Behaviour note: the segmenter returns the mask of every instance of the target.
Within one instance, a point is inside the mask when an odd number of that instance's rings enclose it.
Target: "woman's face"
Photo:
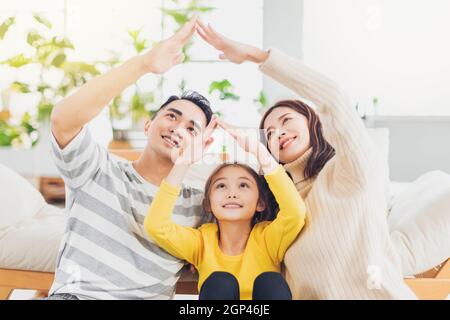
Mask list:
[[[236,166],[229,166],[220,170],[214,177],[211,184],[209,195],[209,199],[211,210],[218,221],[246,221],[250,222],[256,211],[264,211],[264,205],[259,203],[259,192],[257,184],[254,178],[243,168]]]
[[[268,148],[272,155],[281,163],[289,163],[294,161],[303,155],[310,147],[310,138],[307,118],[289,107],[277,107],[267,117],[263,125],[264,125],[265,136],[268,142]]]

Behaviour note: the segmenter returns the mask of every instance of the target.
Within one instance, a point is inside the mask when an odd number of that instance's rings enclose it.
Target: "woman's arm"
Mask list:
[[[210,26],[205,26],[198,20],[198,32],[202,38],[217,49],[223,52],[220,56],[221,59],[228,59],[233,62],[238,63],[249,61],[259,64],[262,72],[271,77],[303,97],[313,102],[317,107],[323,127],[325,139],[336,149],[336,162],[341,168],[340,172],[352,171],[352,176],[363,174],[371,171],[366,167],[376,160],[374,146],[360,118],[352,107],[350,102],[344,93],[335,83],[314,70],[308,67],[301,62],[275,49],[264,51],[256,47],[240,43],[229,39],[218,33]]]

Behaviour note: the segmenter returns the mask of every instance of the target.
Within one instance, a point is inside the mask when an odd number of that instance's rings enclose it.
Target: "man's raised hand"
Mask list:
[[[162,74],[168,71],[174,66],[183,62],[185,58],[182,49],[188,42],[194,33],[196,29],[197,16],[194,16],[178,31],[171,37],[158,43],[152,50],[142,56],[144,66],[147,72],[158,74]]]

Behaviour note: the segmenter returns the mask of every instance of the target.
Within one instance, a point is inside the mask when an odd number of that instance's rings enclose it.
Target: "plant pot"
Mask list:
[[[108,148],[109,149],[132,149],[132,146],[128,138],[128,131],[126,130],[117,129],[113,129],[113,140],[109,143]]]

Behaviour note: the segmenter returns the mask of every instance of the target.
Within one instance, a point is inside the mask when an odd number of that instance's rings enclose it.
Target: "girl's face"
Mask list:
[[[280,107],[274,109],[267,117],[264,122],[264,128],[266,140],[268,141],[268,148],[272,155],[281,163],[289,163],[294,161],[303,155],[310,147],[310,137],[307,118],[289,107]]]
[[[218,221],[251,221],[256,211],[262,211],[265,209],[264,204],[258,203],[259,197],[259,192],[257,184],[254,178],[243,168],[236,166],[228,166],[220,170],[213,178],[209,193],[209,198],[211,210]]]

